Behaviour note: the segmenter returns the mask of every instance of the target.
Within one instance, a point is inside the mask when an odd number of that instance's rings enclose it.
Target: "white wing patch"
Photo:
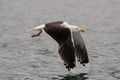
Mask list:
[[[76,26],[68,24],[67,22],[62,22],[64,23],[60,25],[67,28],[68,28],[72,31],[74,32],[78,32],[80,28]]]
[[[70,24],[66,23],[68,22],[64,22],[59,26],[62,26],[70,29]]]
[[[70,30],[71,34],[71,38],[73,45],[74,48],[75,46],[73,38],[73,33],[71,29]]]

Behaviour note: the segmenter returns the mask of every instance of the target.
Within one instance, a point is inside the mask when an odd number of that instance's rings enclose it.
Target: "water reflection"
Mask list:
[[[71,75],[61,76],[62,78],[58,80],[85,80],[89,78],[86,76],[88,73],[82,73],[77,75]]]
[[[110,73],[111,76],[115,78],[120,79],[120,70],[116,70],[116,71]]]

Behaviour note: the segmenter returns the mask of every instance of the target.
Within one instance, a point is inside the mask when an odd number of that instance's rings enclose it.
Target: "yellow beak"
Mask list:
[[[84,29],[80,29],[80,32],[85,32],[85,30]]]

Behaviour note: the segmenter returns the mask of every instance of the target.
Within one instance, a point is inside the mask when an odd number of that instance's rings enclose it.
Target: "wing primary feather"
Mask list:
[[[79,60],[82,65],[83,63],[83,66],[86,65],[84,64],[89,62],[87,50],[85,44],[81,35],[79,32],[72,32],[73,38],[75,49],[75,53],[78,60],[78,62]]]
[[[69,72],[70,70],[70,69],[75,67],[76,63],[75,62],[75,52],[72,41],[71,42],[71,37],[69,36],[63,43],[59,45],[59,53],[61,57],[62,61],[63,59],[64,64],[68,70]]]

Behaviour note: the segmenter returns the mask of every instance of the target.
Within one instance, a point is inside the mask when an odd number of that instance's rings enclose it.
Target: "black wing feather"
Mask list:
[[[70,69],[75,67],[75,52],[72,41],[71,42],[71,37],[70,36],[60,45],[59,46],[59,53],[61,57],[64,62],[64,64],[65,64],[67,69],[70,70]]]

